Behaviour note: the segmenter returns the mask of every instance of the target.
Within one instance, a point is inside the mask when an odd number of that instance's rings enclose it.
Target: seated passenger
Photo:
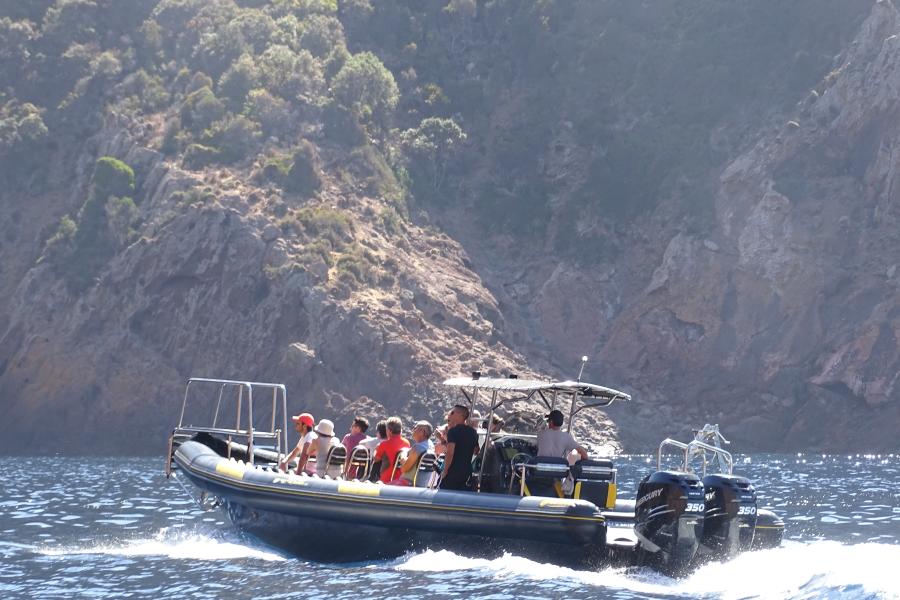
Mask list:
[[[297,468],[295,472],[299,475],[306,470],[308,460],[314,451],[313,446],[317,436],[313,431],[314,423],[314,417],[309,413],[303,413],[292,417],[296,430],[301,436],[296,446],[291,452],[279,465],[279,470],[286,471],[291,460],[299,456]],[[308,470],[307,474],[312,474]]]
[[[348,469],[351,456],[353,449],[367,438],[366,432],[369,426],[368,420],[364,417],[356,416],[353,421],[350,428],[350,432],[345,435],[342,440],[342,444],[346,448],[347,456],[344,469],[348,478],[355,478],[356,474],[356,468]]]
[[[472,458],[478,448],[478,436],[476,430],[468,425],[469,419],[469,408],[463,405],[455,405],[447,417],[449,427],[447,433],[447,445],[445,453],[445,459],[442,467],[440,488],[448,490],[468,490],[468,482],[472,472]]]
[[[368,448],[373,454],[380,443],[387,440],[387,426],[385,420],[379,420],[376,425],[375,430],[376,436],[368,437],[358,444]]]
[[[430,439],[432,432],[432,425],[427,421],[418,421],[415,425],[412,434],[414,443],[406,457],[401,464],[400,473],[396,478],[389,482],[391,485],[412,486],[415,478],[419,460],[425,453],[434,453],[434,446]]]
[[[385,420],[381,420],[376,425],[375,429],[376,435],[365,439],[359,444],[369,449],[370,456],[374,456],[377,448],[383,441],[387,440],[387,428]],[[368,479],[373,482],[378,480],[381,470],[381,461],[375,462],[373,459]]]
[[[382,442],[377,448],[373,460],[376,465],[382,462],[379,480],[386,484],[396,477],[394,466],[396,462],[397,455],[401,450],[410,446],[409,441],[401,435],[402,431],[402,420],[398,417],[390,417],[386,422],[388,439]]]
[[[316,457],[316,472],[320,477],[324,477],[328,468],[327,461],[330,448],[334,446],[340,446],[341,444],[334,435],[334,427],[333,422],[327,419],[321,419],[314,430],[317,437],[313,445],[314,449],[313,453]]]
[[[369,424],[368,420],[364,417],[356,416],[351,424],[350,431],[342,438],[342,443],[346,449],[349,456],[353,449],[368,437],[366,431],[368,430]]]
[[[446,436],[448,428],[446,424],[440,426],[435,429],[434,434],[435,441],[434,446],[434,451],[436,455],[439,456],[446,453]]]
[[[481,413],[477,410],[473,410],[468,420],[468,425],[476,430],[483,426]]]
[[[558,410],[552,410],[549,414],[545,415],[548,425],[547,429],[540,431],[537,436],[538,456],[544,456],[562,458],[568,458],[570,463],[573,462],[569,455],[575,450],[582,460],[588,457],[586,449],[579,444],[570,433],[561,430],[564,420],[562,412]]]

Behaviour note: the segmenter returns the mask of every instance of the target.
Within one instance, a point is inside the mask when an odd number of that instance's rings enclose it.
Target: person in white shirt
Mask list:
[[[283,471],[287,470],[289,464],[294,458],[299,456],[298,463],[295,473],[299,475],[306,470],[308,460],[314,451],[313,445],[317,437],[313,430],[315,422],[313,416],[309,413],[303,413],[292,417],[296,431],[300,434],[300,438],[296,446],[291,452],[279,465],[279,469]]]
[[[564,420],[562,412],[558,410],[553,410],[546,416],[548,427],[537,434],[538,456],[543,456],[563,458],[567,458],[575,450],[582,460],[587,459],[588,455],[587,450],[577,442],[570,433],[561,430]]]

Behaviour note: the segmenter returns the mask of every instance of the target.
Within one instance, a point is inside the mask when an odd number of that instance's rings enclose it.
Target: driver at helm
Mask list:
[[[587,450],[577,442],[570,433],[561,430],[564,421],[564,417],[561,411],[555,409],[545,416],[547,420],[547,428],[540,431],[537,436],[538,456],[544,456],[562,458],[569,458],[571,463],[573,457],[569,455],[577,452],[582,460],[587,459],[588,455]]]

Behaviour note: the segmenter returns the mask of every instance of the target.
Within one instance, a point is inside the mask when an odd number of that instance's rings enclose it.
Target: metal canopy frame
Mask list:
[[[530,401],[537,396],[542,404],[549,410],[555,409],[561,396],[570,396],[569,415],[566,431],[570,431],[573,417],[585,409],[600,408],[607,407],[617,400],[631,401],[631,395],[611,388],[579,381],[547,381],[520,379],[514,377],[504,378],[476,377],[449,378],[442,383],[446,386],[458,388],[473,408],[480,390],[491,391],[490,409],[487,417],[488,431],[481,449],[480,467],[477,476],[480,491],[487,449],[493,442],[490,429],[496,409],[508,402],[520,400]],[[520,395],[515,397],[500,397],[501,392]]]
[[[228,452],[230,456],[232,437],[238,437],[247,439],[247,452],[251,465],[254,460],[253,448],[255,439],[260,440],[265,439],[274,440],[274,447],[280,461],[287,448],[287,417],[286,386],[281,384],[196,377],[190,377],[186,385],[182,407],[178,423],[172,434],[172,438],[178,435],[193,435],[201,432],[225,435],[228,442]],[[195,384],[213,384],[219,387],[211,425],[184,424],[184,420],[191,387]],[[253,420],[254,390],[271,391],[271,420],[267,429],[255,429]],[[233,429],[219,424],[220,412],[226,390],[234,390],[236,394],[236,413]],[[245,405],[247,425],[242,429],[242,409]],[[259,401],[265,401],[258,393]]]

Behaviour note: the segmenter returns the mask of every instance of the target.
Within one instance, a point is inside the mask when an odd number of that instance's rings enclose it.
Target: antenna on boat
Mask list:
[[[588,360],[588,356],[585,355],[581,357],[581,365],[577,379],[578,382],[581,382],[582,375],[584,367]]]

